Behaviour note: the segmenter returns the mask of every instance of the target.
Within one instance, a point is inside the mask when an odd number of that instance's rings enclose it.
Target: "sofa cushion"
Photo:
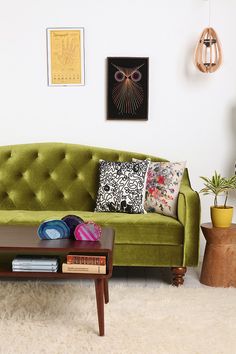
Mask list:
[[[80,216],[83,220],[87,221],[91,220],[103,226],[108,226],[115,229],[115,240],[116,244],[146,244],[153,245],[157,244],[176,245],[183,244],[184,238],[184,226],[176,219],[159,214],[154,213],[142,214],[110,213],[104,212],[97,213],[84,211],[73,211],[74,214]],[[39,225],[42,221],[55,218],[56,219],[61,218],[69,213],[69,211],[36,211],[14,210],[0,211],[0,225]]]
[[[145,190],[146,182],[146,178],[149,161],[134,162],[122,162],[100,161],[100,166],[99,187],[98,191],[95,211],[100,212],[104,211],[107,212],[116,212],[133,213],[137,214],[145,212],[144,207]]]
[[[146,211],[151,212],[156,212],[168,216],[176,217],[177,206],[177,202],[180,186],[184,171],[186,162],[150,162],[147,178],[146,191],[146,196],[144,205]]]

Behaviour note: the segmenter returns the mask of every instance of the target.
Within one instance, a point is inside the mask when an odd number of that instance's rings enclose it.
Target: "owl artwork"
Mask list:
[[[108,119],[147,119],[147,88],[148,58],[108,58]]]

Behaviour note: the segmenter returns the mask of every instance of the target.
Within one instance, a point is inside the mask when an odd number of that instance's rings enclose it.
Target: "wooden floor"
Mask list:
[[[171,273],[170,268],[161,267],[157,268],[147,267],[113,267],[113,275],[109,282],[116,283],[126,283],[132,285],[138,285],[156,287],[170,286],[172,278],[171,277]],[[188,268],[185,278],[184,287],[200,287],[204,286],[199,282],[201,268],[201,264],[196,268]]]

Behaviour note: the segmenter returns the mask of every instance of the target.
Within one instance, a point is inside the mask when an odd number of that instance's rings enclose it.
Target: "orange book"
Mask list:
[[[88,255],[74,254],[68,254],[67,257],[67,264],[77,264],[96,265],[106,265],[106,256],[97,256],[91,255],[93,256]]]

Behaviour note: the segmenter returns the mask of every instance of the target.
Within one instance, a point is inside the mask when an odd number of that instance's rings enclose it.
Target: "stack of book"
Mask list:
[[[62,263],[62,272],[65,273],[81,273],[100,274],[106,274],[106,256],[100,255],[93,255],[73,254],[68,254],[67,256],[66,263]]]
[[[58,259],[57,257],[47,256],[27,256],[23,255],[25,256],[17,256],[13,259],[12,264],[12,271],[17,272],[57,272],[58,268]]]

